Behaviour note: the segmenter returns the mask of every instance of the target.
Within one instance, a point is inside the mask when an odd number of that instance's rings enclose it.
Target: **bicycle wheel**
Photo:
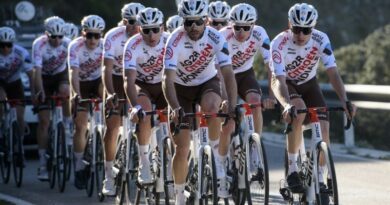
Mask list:
[[[103,179],[105,174],[104,163],[104,150],[102,142],[101,133],[98,131],[96,131],[96,147],[95,158],[96,160],[95,171],[96,189],[98,194],[100,192],[103,186]]]
[[[330,150],[325,142],[322,142],[318,145],[317,150],[317,157],[319,163],[322,155],[325,163],[325,164],[323,168],[322,169],[322,175],[318,173],[317,175],[318,177],[322,176],[322,178],[318,179],[320,183],[324,183],[320,186],[320,197],[319,195],[320,201],[319,205],[337,205],[339,204],[338,197],[338,191],[336,173],[333,158]],[[318,162],[317,167],[318,172],[320,172],[321,167],[320,166]]]
[[[54,132],[52,127],[50,127],[49,130],[49,146],[48,148],[49,158],[47,162],[47,168],[49,176],[49,185],[51,189],[53,189],[55,185],[57,168],[57,163],[54,158],[54,147],[55,149],[54,140]]]
[[[212,204],[217,205],[218,203],[217,186],[216,169],[215,160],[211,148],[209,151],[210,155],[209,153],[208,155],[204,149],[200,160],[202,160],[201,171],[202,172],[200,176],[201,178],[201,183],[199,186],[199,190],[201,194],[201,199],[199,200],[199,204],[202,205]]]
[[[164,189],[165,201],[165,205],[169,205],[169,202],[171,198],[172,200],[174,196],[173,189],[173,185],[172,166],[172,158],[174,154],[173,146],[171,140],[167,136],[163,142],[163,147],[162,151],[163,157],[162,167],[163,171]]]
[[[86,178],[87,179],[86,186],[86,192],[88,197],[91,197],[93,193],[95,178],[95,168],[96,164],[94,165],[93,159],[93,155],[96,153],[93,153],[93,144],[92,140],[93,136],[91,132],[87,132],[87,142],[86,146],[84,150],[84,160],[86,160],[89,164],[85,167],[85,171],[87,175]]]
[[[57,126],[58,131],[57,134],[57,164],[56,169],[57,167],[58,187],[60,192],[63,192],[65,188],[66,182],[66,173],[67,167],[69,163],[67,157],[66,158],[67,153],[66,148],[66,138],[64,125],[60,122]]]
[[[263,142],[258,134],[254,133],[251,137],[249,141],[250,170],[249,174],[250,186],[250,194],[251,200],[253,204],[268,204],[269,198],[269,178],[268,165],[267,161],[266,154]]]
[[[138,149],[136,136],[132,135],[127,139],[130,139],[129,156],[127,163],[129,168],[128,173],[126,177],[127,181],[127,188],[129,199],[132,204],[137,201],[139,202],[139,198],[141,197],[137,196],[138,188],[136,184],[137,183],[138,175],[138,159],[139,161],[138,154]]]
[[[66,180],[69,181],[70,179],[71,174],[72,172],[73,156],[73,150],[72,145],[67,145],[67,156],[66,156],[68,160],[68,163],[65,171],[66,175]]]
[[[236,162],[233,162],[233,165],[232,172],[233,170],[232,197],[235,205],[245,205],[247,201],[248,203],[249,204],[251,199],[249,194],[247,193],[250,193],[250,185],[248,180],[248,169],[246,157],[246,150],[247,149],[242,146],[242,139],[240,136],[240,150],[237,157]],[[240,187],[240,182],[241,184],[243,180],[244,182],[244,187]]]
[[[13,142],[14,153],[13,154],[13,170],[15,182],[17,187],[20,187],[22,183],[23,177],[24,162],[23,155],[23,143],[21,139],[20,131],[19,126],[17,122],[13,122],[12,124]]]
[[[3,183],[7,184],[8,183],[10,178],[11,162],[9,153],[10,151],[10,142],[9,131],[4,128],[2,128],[2,135],[3,135],[0,142],[1,143],[0,146],[1,150],[0,151],[0,167],[1,175]]]

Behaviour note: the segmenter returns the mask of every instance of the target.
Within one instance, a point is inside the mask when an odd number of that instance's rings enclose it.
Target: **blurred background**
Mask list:
[[[371,102],[370,106],[359,106],[354,128],[355,144],[360,146],[385,150],[390,150],[390,133],[388,125],[390,125],[390,21],[390,0],[339,0],[315,1],[309,0],[304,2],[314,5],[320,14],[316,28],[328,34],[334,50],[339,70],[345,83],[352,85],[385,85],[381,87],[356,87],[354,92],[347,88],[351,101],[360,101]],[[125,3],[129,3],[132,1],[114,0],[30,0],[34,7],[34,15],[31,15],[31,9],[25,6],[17,6],[20,1],[14,0],[0,0],[0,25],[14,27],[18,35],[18,43],[31,50],[32,41],[43,32],[43,19],[53,15],[58,15],[66,21],[79,25],[83,16],[91,14],[98,14],[105,19],[108,29],[116,26],[121,19],[120,10]],[[265,28],[271,40],[279,33],[287,28],[287,11],[295,3],[300,3],[300,1],[282,0],[277,1],[271,0],[255,0],[249,1],[227,0],[228,4],[232,6],[238,3],[245,2],[253,5],[258,10],[258,19],[257,23]],[[156,7],[163,11],[166,20],[171,15],[177,14],[176,0],[140,0],[136,2],[152,7]],[[331,116],[331,121],[333,141],[344,143],[342,124],[343,119],[342,114]],[[267,112],[265,121],[267,131],[281,132],[283,126],[279,123],[275,125],[276,115],[271,112]],[[257,57],[254,67],[260,80],[265,87],[266,72],[261,58]],[[325,73],[321,68],[319,78],[324,88],[330,87]],[[337,97],[328,89],[326,96],[329,103],[337,104]],[[268,89],[264,87],[263,91],[267,94]],[[30,119],[35,117],[30,115]],[[32,128],[34,124],[31,120]]]

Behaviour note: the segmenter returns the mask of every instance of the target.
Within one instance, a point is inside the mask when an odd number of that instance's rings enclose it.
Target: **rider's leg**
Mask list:
[[[188,127],[184,128],[186,129],[181,129],[179,133],[173,137],[175,145],[175,153],[172,160],[172,167],[174,183],[174,187],[176,196],[176,204],[185,204],[184,188],[188,171],[188,163],[187,159],[189,151],[190,143],[190,131]]]
[[[69,102],[70,90],[69,83],[67,82],[61,82],[63,83],[59,84],[59,95],[66,97],[62,104],[63,108],[64,124],[67,131],[71,132],[71,125],[72,121],[70,107],[70,100]]]
[[[150,166],[149,155],[149,151],[150,147],[149,146],[150,142],[151,130],[151,117],[150,115],[146,115],[142,120],[141,118],[138,124],[139,128],[137,135],[139,146],[140,165],[139,166],[140,171],[139,180],[142,183],[147,183],[151,182]],[[148,111],[152,110],[152,105],[150,100],[148,96],[144,94],[140,94],[137,99],[137,104],[141,105],[142,109]]]
[[[260,137],[262,133],[263,123],[262,108],[260,107],[256,107],[258,108],[253,109],[254,124],[255,132],[259,134]],[[251,104],[256,103],[260,103],[261,101],[261,95],[258,93],[252,92],[250,92],[246,94],[245,100],[246,102]]]
[[[84,169],[85,166],[83,162],[84,151],[86,144],[86,136],[88,121],[88,112],[87,112],[84,107],[84,110],[75,111],[77,112],[76,116],[74,120],[75,124],[75,131],[73,139],[74,151],[74,155],[76,160],[75,163],[75,170],[76,172]]]

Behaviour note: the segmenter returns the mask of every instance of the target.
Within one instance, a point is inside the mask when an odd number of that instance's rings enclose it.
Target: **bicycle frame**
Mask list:
[[[50,126],[52,130],[52,134],[54,137],[55,138],[51,140],[54,140],[53,145],[54,143],[53,152],[53,160],[52,158],[53,165],[57,165],[57,151],[58,137],[57,139],[58,134],[58,130],[56,125],[60,123],[63,123],[63,119],[62,100],[63,99],[62,97],[52,96],[51,99],[53,100],[52,103],[52,108],[50,118]],[[66,153],[68,154],[67,150]],[[65,156],[68,157],[70,156]]]
[[[13,160],[14,146],[12,146],[14,143],[13,134],[13,130],[11,127],[13,122],[17,122],[17,114],[16,107],[19,101],[17,100],[5,100],[7,101],[2,101],[4,109],[3,117],[4,121],[2,122],[6,123],[3,125],[3,128],[7,128],[9,129],[4,131],[8,132],[9,142],[9,153],[7,159],[8,162],[13,162]],[[3,133],[3,136],[1,137],[6,137]],[[22,150],[21,150],[22,152],[24,151]]]

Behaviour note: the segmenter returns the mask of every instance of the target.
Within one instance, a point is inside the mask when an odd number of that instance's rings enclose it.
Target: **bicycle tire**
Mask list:
[[[54,136],[54,132],[52,127],[49,127],[49,148],[48,147],[49,158],[47,163],[47,167],[49,178],[49,186],[52,190],[54,188],[56,180],[57,164],[54,160]]]
[[[257,204],[268,204],[269,198],[269,175],[267,159],[265,150],[263,142],[258,134],[254,133],[251,137],[249,141],[249,148],[250,146],[249,154],[251,163],[249,167],[256,165],[260,165],[253,168],[254,173],[251,172],[249,176],[250,182],[250,193],[249,197],[251,198],[250,202]],[[253,155],[253,151],[257,152]],[[255,142],[258,140],[259,143]]]
[[[2,131],[3,136],[2,137],[1,144],[2,152],[0,156],[0,168],[2,180],[4,184],[7,184],[9,182],[11,171],[11,163],[9,159],[10,142],[9,130],[6,128],[2,128],[3,133]]]
[[[127,139],[130,139],[130,143],[129,154],[130,157],[125,159],[128,159],[127,164],[128,162],[129,168],[128,173],[126,177],[127,181],[127,188],[129,199],[132,204],[136,203],[137,205],[139,202],[140,198],[139,196],[137,197],[138,188],[136,184],[138,179],[138,153],[137,140],[135,135],[131,134],[131,136]]]
[[[67,150],[66,148],[67,152],[68,163],[67,166],[68,164],[66,171],[65,169],[66,173],[66,180],[69,181],[71,176],[72,171],[73,157],[73,152],[72,145],[67,145]]]
[[[173,199],[173,180],[172,171],[170,175],[168,173],[169,170],[172,170],[172,159],[174,154],[173,145],[169,137],[168,137],[164,139],[163,144],[162,152],[163,158],[162,167],[163,171],[164,189],[165,201],[165,205],[169,205],[170,200],[171,198]],[[170,197],[171,192],[172,194]]]
[[[321,190],[320,193],[320,201],[319,205],[338,205],[339,203],[338,190],[336,173],[333,158],[331,152],[329,148],[325,142],[321,142],[317,147],[317,157],[318,163],[320,159],[320,153],[323,153],[326,165],[326,171],[323,175],[325,179],[323,179],[324,183],[326,187],[326,190]],[[324,196],[328,199],[329,199],[329,203],[322,201]],[[317,169],[319,172],[319,163],[317,165]],[[318,173],[317,176],[319,176]]]
[[[202,165],[201,170],[202,172],[200,176],[202,179],[201,178],[201,183],[199,186],[199,190],[201,193],[201,199],[199,200],[199,204],[201,205],[205,205],[209,204],[209,198],[211,198],[210,202],[214,205],[218,205],[218,195],[217,184],[216,169],[215,160],[211,149],[209,150],[210,154],[210,157],[203,148],[203,152],[200,160],[202,160]]]
[[[57,164],[56,169],[57,167],[57,173],[58,187],[60,192],[64,192],[66,184],[66,172],[68,164],[68,160],[66,156],[67,155],[66,146],[67,146],[66,141],[65,129],[63,124],[58,122],[57,127],[58,130],[57,135]]]
[[[93,155],[96,153],[93,153],[93,149],[92,136],[93,138],[92,132],[87,132],[89,133],[87,136],[87,142],[84,151],[84,156],[88,156],[89,157],[84,157],[84,160],[86,160],[90,163],[85,167],[86,177],[86,192],[88,197],[91,197],[93,193],[94,188],[95,176],[95,169],[96,163],[95,166],[93,160],[92,162]]]
[[[12,159],[13,159],[13,169],[14,179],[17,187],[20,187],[22,183],[23,179],[23,168],[24,170],[23,163],[23,143],[21,139],[20,131],[19,126],[17,122],[13,122],[12,124],[13,142],[14,151]]]
[[[100,192],[102,187],[103,187],[103,179],[105,174],[104,163],[104,150],[102,142],[101,133],[98,131],[96,131],[96,149],[95,155],[96,155],[95,159],[96,159],[95,171],[96,189],[97,193],[99,193]]]

